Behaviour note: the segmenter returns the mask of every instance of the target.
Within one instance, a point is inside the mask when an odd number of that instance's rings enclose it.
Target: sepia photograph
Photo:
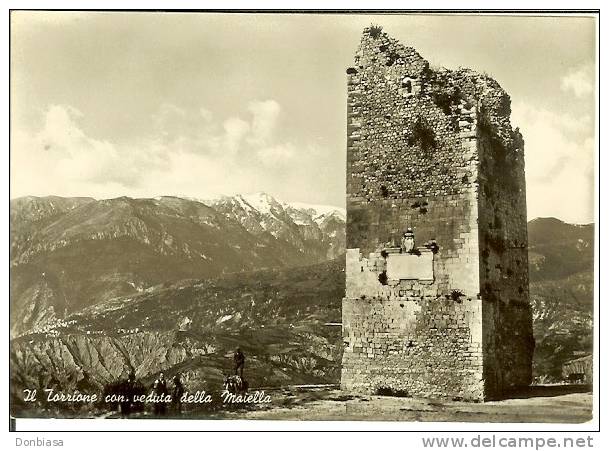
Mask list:
[[[598,379],[595,256],[598,216],[598,13],[514,13],[291,11],[10,11],[10,111],[9,399],[11,420],[38,419],[286,420],[360,422],[543,424],[583,425],[592,422]]]

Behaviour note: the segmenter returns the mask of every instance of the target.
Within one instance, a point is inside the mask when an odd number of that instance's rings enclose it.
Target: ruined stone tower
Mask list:
[[[344,348],[341,385],[344,389],[368,392],[404,392],[412,396],[482,400],[504,395],[511,389],[530,384],[532,355],[534,346],[528,284],[527,234],[523,138],[510,124],[510,98],[494,79],[470,70],[434,70],[414,49],[405,47],[374,26],[365,29],[353,66],[348,69],[347,233],[346,294],[342,308]]]

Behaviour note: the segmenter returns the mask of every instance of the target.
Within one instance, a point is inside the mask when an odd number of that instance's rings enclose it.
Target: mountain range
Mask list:
[[[227,197],[205,202],[174,197],[147,199],[122,198],[99,200],[89,198],[29,197],[12,200],[10,216],[11,236],[11,332],[13,336],[37,330],[90,305],[113,298],[131,295],[184,279],[201,279],[258,269],[302,266],[332,259],[345,251],[345,211],[338,208],[292,205],[278,201],[262,192],[254,195]]]
[[[344,294],[345,211],[338,208],[285,203],[263,193],[201,200],[172,197],[97,200],[90,198],[30,197],[11,200],[11,388],[17,401],[22,387],[100,388],[133,369],[139,379],[149,384],[160,370],[170,376],[179,372],[190,386],[217,386],[231,367],[231,351],[240,345],[248,357],[247,371],[257,387],[304,383],[337,383],[340,377],[341,335],[341,300]],[[544,380],[559,380],[562,362],[592,351],[594,225],[569,225],[552,217],[529,221],[530,288],[536,343],[533,371]]]

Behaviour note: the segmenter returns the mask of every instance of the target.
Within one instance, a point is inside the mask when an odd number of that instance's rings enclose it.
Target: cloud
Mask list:
[[[18,130],[12,144],[12,164],[15,176],[26,185],[32,182],[33,177],[47,182],[49,187],[59,184],[66,185],[73,183],[113,184],[134,187],[138,184],[138,173],[163,164],[166,160],[165,155],[152,145],[145,153],[140,147],[129,147],[119,148],[110,142],[87,136],[78,123],[83,116],[81,112],[72,107],[63,105],[51,105],[46,112],[41,129],[33,135],[28,135]]]
[[[192,144],[191,140],[198,137],[204,140],[210,140],[215,131],[214,128],[218,125],[213,122],[213,117],[212,113],[204,108],[200,108],[198,110],[187,110],[176,105],[168,103],[163,103],[151,117],[151,121],[154,127],[150,132],[148,138],[160,140],[168,144],[170,143],[175,147],[184,147]]]
[[[209,110],[203,107],[199,108],[199,113],[205,122],[209,122],[212,120],[213,116],[212,112]]]
[[[520,127],[525,141],[525,156],[527,184],[527,206],[529,218],[553,216],[569,222],[584,223],[594,221],[594,161],[595,145],[591,118],[587,117],[576,118],[568,114],[560,114],[528,105],[522,102],[513,105],[512,122]]]
[[[253,114],[252,127],[252,134],[250,137],[250,142],[255,145],[264,145],[268,144],[272,137],[276,126],[278,117],[281,110],[280,106],[275,100],[268,100],[264,101],[253,101],[249,103],[248,110]]]
[[[594,87],[595,80],[594,65],[590,64],[586,64],[572,70],[566,75],[561,78],[561,89],[566,92],[572,91],[577,98],[583,98],[593,93],[595,86]]]
[[[221,149],[222,152],[226,152],[231,155],[235,155],[241,147],[242,141],[252,128],[249,123],[241,119],[233,117],[226,120],[223,125],[225,133],[223,141],[224,146]]]
[[[274,167],[285,163],[291,160],[295,154],[295,149],[293,145],[289,143],[285,144],[279,144],[275,146],[262,148],[263,149],[258,150],[257,154],[260,160],[265,166]]]
[[[11,139],[11,196],[56,194],[66,196],[87,195],[100,198],[121,196],[148,197],[164,194],[184,195],[203,198],[240,192],[266,191],[292,200],[313,200],[331,183],[344,187],[344,155],[329,150],[320,142],[295,142],[281,136],[277,124],[280,119],[281,108],[274,100],[249,102],[242,116],[235,114],[225,119],[218,118],[209,110],[198,107],[189,109],[174,105],[162,105],[151,118],[151,127],[148,133],[129,143],[115,142],[90,136],[82,124],[86,118],[83,113],[68,105],[52,105],[44,113],[40,128],[33,133],[27,133],[28,128],[15,125]],[[553,216],[571,222],[590,222],[594,220],[594,126],[592,117],[558,113],[520,102],[513,105],[512,122],[521,128],[525,141],[528,217]]]
[[[331,159],[331,154],[307,143],[297,144],[281,137],[276,126],[281,110],[279,104],[273,100],[249,102],[241,118],[237,113],[223,120],[204,107],[188,108],[170,104],[161,105],[151,117],[151,126],[147,134],[127,143],[94,138],[89,135],[83,125],[86,118],[83,113],[68,105],[51,105],[44,113],[41,127],[32,133],[27,133],[28,127],[15,125],[11,146],[11,182],[12,196],[53,194],[67,196],[85,195],[100,198],[123,196],[146,197],[167,194],[203,197],[241,192],[268,191],[279,195],[287,193],[294,198],[307,199],[307,195],[298,196],[298,192],[309,193],[314,179],[324,179],[323,171],[312,170],[324,159]],[[325,167],[330,164],[326,162],[320,165]]]

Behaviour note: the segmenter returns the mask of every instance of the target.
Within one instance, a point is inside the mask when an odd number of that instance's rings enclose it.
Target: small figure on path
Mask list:
[[[174,384],[172,395],[172,401],[174,405],[175,410],[177,413],[181,413],[181,398],[184,393],[184,387],[181,381],[179,373],[173,377],[173,386]]]
[[[240,348],[237,348],[235,352],[233,357],[234,361],[234,374],[237,375],[239,374],[240,378],[243,379],[243,373],[245,361],[245,356],[241,350]]]
[[[155,381],[153,387],[153,393],[159,397],[163,397],[164,398],[167,393],[167,383],[162,372],[161,372],[158,377]],[[166,405],[164,401],[162,402],[154,402],[154,413],[160,415],[164,415],[166,410]]]

